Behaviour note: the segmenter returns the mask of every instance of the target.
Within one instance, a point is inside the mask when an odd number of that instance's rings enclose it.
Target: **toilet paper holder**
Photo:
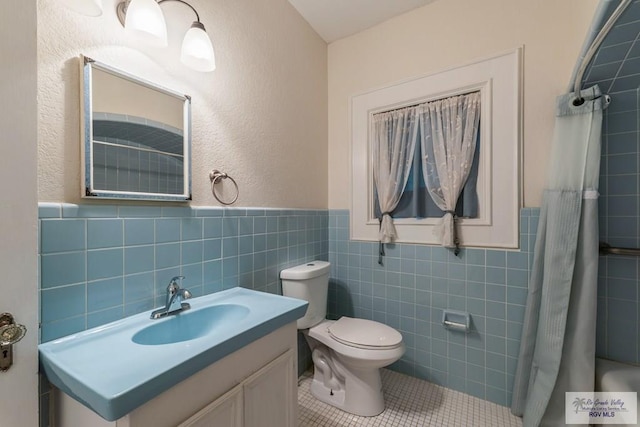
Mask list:
[[[450,310],[443,310],[442,320],[442,324],[448,329],[464,332],[469,332],[470,326],[470,314],[466,312]]]

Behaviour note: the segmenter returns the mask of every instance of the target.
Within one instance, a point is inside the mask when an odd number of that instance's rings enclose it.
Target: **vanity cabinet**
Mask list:
[[[292,388],[291,383],[297,384],[296,378],[297,374],[296,360],[297,356],[295,352],[289,351],[249,378],[244,384],[243,392],[244,402],[244,427],[271,427],[275,426],[290,427],[295,427],[297,419],[297,386]],[[293,406],[284,402],[296,402]]]
[[[210,404],[199,412],[178,426],[179,427],[243,427],[243,386],[236,386],[230,391]]]
[[[295,391],[290,386],[295,367],[294,359],[296,354],[290,350],[254,374],[177,427],[295,427],[297,398]]]
[[[57,389],[55,396],[55,418],[57,427],[218,427],[295,427],[297,422],[297,332],[296,323],[292,322],[230,354],[174,386],[116,421],[109,422]]]

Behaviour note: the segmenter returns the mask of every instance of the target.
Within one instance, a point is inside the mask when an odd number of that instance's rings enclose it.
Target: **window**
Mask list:
[[[457,229],[462,246],[517,248],[520,200],[520,149],[521,139],[520,76],[521,50],[517,49],[506,54],[432,75],[411,80],[353,97],[352,102],[352,186],[351,237],[355,240],[377,241],[380,215],[374,184],[372,165],[372,134],[374,118],[376,114],[479,91],[481,110],[474,164],[476,179],[467,181],[474,189],[468,187],[457,206]],[[437,244],[433,231],[441,216],[441,212],[430,199],[419,167],[421,162],[414,160],[407,186],[394,215],[394,223],[398,237],[395,242]],[[425,209],[417,214],[412,207],[415,198],[424,200],[417,203]]]
[[[391,215],[394,219],[407,218],[439,218],[443,216],[445,211],[438,207],[429,193],[424,177],[422,158],[425,154],[422,149],[421,144],[417,143],[414,149],[412,162],[406,185],[395,209],[391,210]],[[479,143],[478,132],[475,139],[475,150],[468,178],[457,201],[455,210],[457,218],[476,218],[478,214],[478,200],[476,186],[478,175]],[[373,202],[374,216],[380,219],[381,211],[374,182],[373,195]],[[418,125],[416,134],[417,141],[423,141],[422,127]],[[375,114],[384,114],[389,112]]]

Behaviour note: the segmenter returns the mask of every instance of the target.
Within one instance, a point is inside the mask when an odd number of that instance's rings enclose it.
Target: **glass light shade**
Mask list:
[[[81,14],[88,16],[100,16],[102,13],[102,0],[62,0],[62,3],[71,9]]]
[[[154,0],[131,0],[126,10],[125,26],[126,30],[135,33],[149,43],[159,46],[167,46],[167,29],[163,13],[158,3]]]
[[[187,32],[184,37],[181,50],[181,62],[194,70],[204,72],[209,72],[215,70],[215,56],[212,44],[210,39],[206,32],[203,24],[199,22],[194,22],[191,27]]]

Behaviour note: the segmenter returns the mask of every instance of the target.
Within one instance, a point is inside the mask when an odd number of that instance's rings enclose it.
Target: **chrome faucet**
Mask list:
[[[156,319],[181,312],[190,308],[189,304],[181,301],[191,298],[191,293],[186,289],[181,288],[178,282],[178,280],[184,279],[184,276],[177,276],[172,278],[167,288],[166,303],[165,307],[155,310],[151,314],[151,319]]]

